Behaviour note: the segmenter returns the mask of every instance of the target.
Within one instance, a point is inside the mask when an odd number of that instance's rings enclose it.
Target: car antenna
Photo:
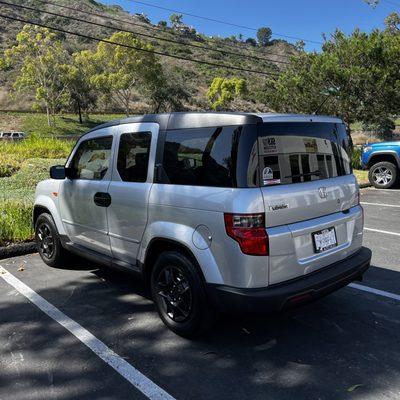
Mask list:
[[[331,99],[332,95],[334,95],[336,91],[336,89],[331,87],[332,88],[328,88],[326,92],[325,92],[321,94],[325,94],[326,96],[325,98],[317,108],[312,114],[315,115],[317,115],[325,103],[330,99]]]

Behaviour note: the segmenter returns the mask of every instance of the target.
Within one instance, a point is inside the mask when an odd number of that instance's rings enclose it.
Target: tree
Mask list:
[[[270,28],[266,27],[262,27],[258,29],[257,33],[257,37],[258,43],[261,47],[265,47],[268,46],[269,43],[272,35],[272,31]]]
[[[299,40],[295,42],[294,46],[297,51],[304,51],[305,46],[305,42],[303,40]]]
[[[87,52],[84,56],[90,59],[91,71],[90,83],[106,95],[111,96],[123,109],[128,117],[129,116],[131,103],[134,97],[135,90],[146,86],[157,75],[153,72],[158,70],[159,66],[158,62],[153,52],[152,46],[141,41],[128,32],[115,32],[108,40],[111,42],[118,43],[125,46],[120,46],[110,43],[100,42],[95,53]]]
[[[253,38],[247,38],[245,42],[245,43],[250,45],[252,46],[256,46],[257,44],[256,40]]]
[[[368,34],[357,31],[347,37],[342,31],[336,31],[330,40],[325,42],[321,53],[300,53],[291,58],[291,63],[277,80],[270,80],[265,89],[265,102],[277,111],[288,112],[299,112],[312,113],[318,110],[322,112],[343,117],[346,122],[361,121],[367,123],[374,123],[397,113],[400,108],[400,70],[397,63],[400,58],[400,35],[393,35],[376,30]]]
[[[17,74],[13,86],[14,90],[19,91],[29,91],[34,90],[37,107],[43,104],[46,109],[48,125],[54,124],[54,115],[57,109],[61,107],[67,100],[68,96],[66,91],[67,85],[65,75],[68,59],[68,55],[60,41],[56,39],[56,35],[45,28],[29,25],[25,25],[22,30],[16,37],[16,45],[5,50],[4,64],[7,68],[13,66]]]
[[[87,115],[89,109],[97,103],[97,93],[90,81],[92,68],[90,64],[92,58],[88,50],[73,54],[73,62],[67,66],[66,78],[68,83],[69,102],[73,109],[78,115],[80,124],[82,124],[82,112]]]
[[[219,110],[226,109],[229,104],[236,98],[240,97],[241,95],[245,94],[247,88],[245,80],[236,77],[230,78],[215,77],[212,82],[207,92],[207,97],[210,102],[212,110]]]
[[[149,112],[157,113],[162,112],[183,111],[184,109],[183,101],[187,101],[189,98],[189,93],[184,88],[183,84],[180,83],[176,75],[171,71],[164,71],[159,64],[158,67],[153,69],[153,74],[152,78],[148,80],[148,84],[146,86],[146,90],[151,108]]]
[[[387,18],[386,16],[385,23],[386,29],[389,33],[394,34],[400,34],[400,14],[396,12],[392,12]]]
[[[177,14],[175,13],[170,15],[169,19],[173,28],[176,29],[177,29],[183,24],[182,20],[183,16],[182,14]]]
[[[159,28],[160,27],[165,28],[167,27],[167,21],[163,20],[160,20],[158,23]]]

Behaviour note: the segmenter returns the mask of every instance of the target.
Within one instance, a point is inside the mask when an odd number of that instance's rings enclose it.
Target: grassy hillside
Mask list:
[[[94,13],[117,19],[120,23],[99,17],[89,16],[67,9],[63,9],[35,0],[15,0],[14,3],[75,17],[83,18],[95,22],[112,26],[116,29],[108,29],[37,12],[29,10],[8,7],[0,4],[0,12],[28,20],[44,23],[48,25],[101,38],[110,37],[116,30],[125,29],[137,32],[137,38],[150,42],[158,51],[194,59],[236,66],[256,70],[278,72],[285,66],[278,61],[287,60],[286,56],[296,52],[294,46],[282,40],[273,40],[268,47],[260,47],[232,38],[209,37],[197,32],[191,34],[178,32],[170,27],[155,26],[145,22],[141,17],[130,14],[118,6],[107,6],[92,0],[73,0],[69,1],[59,0],[54,1],[80,11]],[[162,63],[166,69],[173,71],[176,78],[182,81],[190,96],[190,100],[186,106],[191,109],[204,109],[208,107],[204,94],[213,77],[219,75],[228,77],[233,75],[248,78],[249,94],[238,106],[243,109],[265,111],[266,107],[255,100],[265,78],[264,76],[188,62],[167,57],[162,57]],[[10,96],[9,92],[13,71],[0,72],[0,109],[17,110],[26,110],[30,108],[33,98],[28,95]],[[0,50],[12,44],[16,35],[21,30],[23,23],[3,19],[3,27],[0,31]],[[66,34],[61,33],[57,35],[63,40],[71,53],[84,49],[92,49],[96,46],[96,42]],[[163,41],[162,38],[186,42],[196,45],[240,54],[234,55],[193,47],[189,47]],[[146,100],[138,93],[138,112],[144,112],[140,108],[141,102]],[[114,105],[108,103],[99,106],[112,110]],[[269,61],[259,60],[251,57],[265,58]],[[244,58],[239,55],[247,55],[251,58]],[[138,34],[150,35],[144,38]]]

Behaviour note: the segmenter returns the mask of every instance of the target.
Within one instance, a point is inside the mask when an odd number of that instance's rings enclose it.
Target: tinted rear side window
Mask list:
[[[163,165],[167,178],[166,183],[185,185],[221,187],[256,187],[258,183],[257,131],[254,126],[234,126],[186,129],[167,132],[164,148]]]
[[[307,122],[300,123],[264,123],[259,126],[259,159],[261,176],[260,180],[262,186],[280,184],[298,183],[337,177],[351,173],[350,141],[345,128],[343,124]]]
[[[147,179],[151,134],[150,132],[142,132],[138,133],[126,133],[121,135],[120,139],[117,163],[117,169],[122,180],[128,182],[145,182]]]

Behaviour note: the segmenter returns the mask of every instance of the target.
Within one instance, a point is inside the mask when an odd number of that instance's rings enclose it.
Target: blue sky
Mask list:
[[[165,7],[251,27],[269,26],[275,33],[317,41],[321,41],[322,33],[331,34],[337,27],[349,33],[357,27],[364,31],[369,31],[375,28],[382,28],[384,19],[390,12],[400,11],[400,0],[384,0],[374,9],[362,0],[259,0],[248,1],[212,0],[189,1],[177,0],[142,0],[146,2]],[[256,32],[249,30],[230,26],[186,16],[184,16],[184,22],[195,27],[198,31],[210,35],[218,35],[227,36],[241,33],[246,37],[254,37]],[[143,5],[131,0],[100,0],[104,3],[120,5],[130,12],[144,12],[155,23],[161,20],[167,20],[171,12],[166,11]],[[319,45],[308,41],[306,45],[307,50],[320,49]]]

